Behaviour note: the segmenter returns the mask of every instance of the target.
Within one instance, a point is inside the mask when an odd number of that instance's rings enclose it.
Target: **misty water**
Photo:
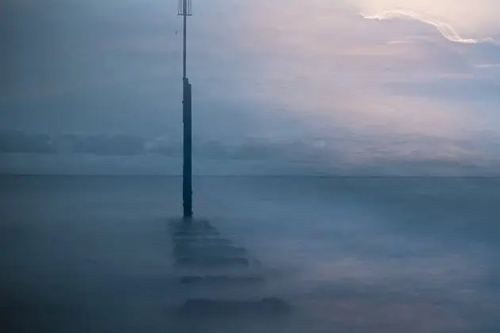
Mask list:
[[[251,290],[221,286],[201,290],[177,286],[169,224],[181,214],[181,182],[179,177],[73,176],[5,176],[0,179],[1,320],[7,332],[372,332],[499,332],[500,269],[498,249],[500,236],[499,216],[500,180],[489,178],[251,177],[195,177],[195,215],[206,220],[231,242],[246,249],[250,258],[258,261],[265,284],[262,296],[280,298],[290,307],[286,313],[252,313],[233,316],[230,312],[207,316],[201,313],[180,317],[176,310],[190,297],[242,299],[253,296]]]
[[[188,233],[178,221],[182,209],[180,176],[123,176],[129,174],[176,174],[182,170],[182,25],[176,1],[145,0],[4,0],[0,2],[0,202],[0,333],[35,332],[175,332],[454,333],[500,333],[500,177],[500,158],[500,19],[497,0],[293,0],[193,0],[193,17],[188,18],[188,77],[193,86],[194,174],[226,175],[230,174],[279,175],[283,177],[253,176],[194,177],[196,225]],[[440,175],[445,177],[302,177],[292,175]],[[230,261],[244,267],[227,271],[213,267]],[[115,176],[9,176],[11,175],[108,175]],[[206,267],[192,269],[192,263],[202,263]],[[484,178],[455,178],[479,174]]]

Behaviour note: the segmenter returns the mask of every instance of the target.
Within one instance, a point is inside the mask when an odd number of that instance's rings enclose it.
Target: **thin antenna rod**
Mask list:
[[[183,16],[183,79],[187,78],[187,18],[188,16],[192,16],[192,7],[191,0],[179,0],[178,7],[178,14],[179,16]]]
[[[187,77],[187,19],[188,7],[187,0],[183,0],[183,52],[183,78],[186,79]]]

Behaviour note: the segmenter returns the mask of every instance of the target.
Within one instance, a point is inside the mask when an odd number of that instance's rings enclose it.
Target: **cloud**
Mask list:
[[[500,68],[500,64],[496,63],[492,64],[480,64],[476,65],[476,68],[483,69]]]
[[[455,42],[467,44],[474,44],[486,42],[495,42],[491,37],[479,39],[473,38],[465,38],[459,35],[459,33],[450,25],[446,23],[427,15],[406,10],[391,10],[387,11],[373,15],[360,14],[366,19],[377,20],[406,19],[416,20],[435,27],[444,37],[450,41]]]
[[[139,137],[127,135],[67,135],[57,136],[53,141],[54,149],[59,152],[66,152],[80,154],[89,154],[105,156],[125,156],[142,155],[144,152],[144,146],[145,140]]]
[[[344,0],[365,17],[375,19],[412,19],[433,26],[444,36],[448,39],[455,42],[471,44],[485,42],[491,42],[500,36],[500,14],[497,0],[464,0],[460,1],[452,0],[373,0],[356,0],[352,1]]]
[[[393,94],[407,97],[416,96],[423,96],[437,100],[460,101],[463,103],[470,103],[477,100],[495,102],[498,100],[498,92],[500,88],[500,83],[491,82],[489,79],[468,78],[457,79],[453,77],[445,78],[430,81],[414,82],[396,82],[386,83],[384,86],[388,88]],[[496,66],[486,67],[477,66],[477,68],[490,69]],[[476,115],[480,114],[480,110],[476,110]]]
[[[405,137],[395,136],[385,139],[368,135],[363,136],[343,135],[333,138],[304,138],[299,140],[268,138],[249,138],[235,142],[218,141],[214,140],[204,141],[194,140],[194,154],[197,170],[203,174],[213,172],[220,174],[275,174],[276,170],[284,170],[296,174],[411,175],[427,174],[440,175],[465,174],[489,174],[495,169],[496,163],[492,157],[498,156],[498,152],[485,151],[480,147],[475,147],[460,141],[438,137]],[[182,144],[177,138],[161,137],[148,141],[140,137],[124,135],[91,135],[71,134],[52,137],[45,135],[27,135],[20,132],[2,133],[0,135],[0,158],[5,165],[0,172],[5,173],[18,173],[28,169],[32,173],[40,172],[71,173],[98,173],[106,169],[106,174],[123,172],[144,174],[155,173],[177,173],[181,162]],[[115,171],[110,165],[118,165]]]
[[[193,155],[197,158],[202,158],[218,160],[269,160],[273,161],[283,159],[285,152],[289,148],[286,143],[282,143],[263,140],[257,140],[248,139],[244,140],[226,142],[219,140],[207,140],[205,141],[195,140],[193,144]],[[173,157],[182,157],[182,142],[166,137],[158,137],[146,143],[146,151],[151,154]]]
[[[144,147],[145,140],[139,137],[127,135],[88,135],[70,134],[55,136],[50,136],[46,134],[27,134],[21,131],[0,131],[0,153],[22,153],[51,154],[55,153],[64,154],[88,154],[106,156],[124,156],[141,155],[145,152]]]
[[[14,152],[21,153],[53,153],[54,151],[52,145],[51,138],[47,135],[41,134],[31,135],[18,131],[0,131],[0,153],[10,153]]]

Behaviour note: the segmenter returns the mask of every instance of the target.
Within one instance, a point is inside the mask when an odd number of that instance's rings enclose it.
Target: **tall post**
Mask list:
[[[193,216],[192,205],[192,105],[191,86],[188,79],[184,77],[183,90],[183,166],[183,210],[184,218],[190,218]]]
[[[187,16],[192,16],[191,7],[191,0],[179,0],[179,15],[183,16],[183,214],[184,218],[189,219],[193,217],[192,200],[192,96],[191,85],[187,77]]]

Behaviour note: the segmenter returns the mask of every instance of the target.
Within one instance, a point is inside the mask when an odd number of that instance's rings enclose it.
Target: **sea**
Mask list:
[[[172,223],[182,223],[182,180],[175,176],[0,176],[0,332],[142,332],[146,333],[221,332],[247,332],[462,333],[499,333],[500,327],[500,178],[410,177],[194,176],[194,220],[204,221],[233,244],[245,249],[258,266],[265,283],[261,296],[282,300],[287,307],[286,313],[243,311],[237,315],[232,311],[248,294],[223,284],[202,295],[194,286],[181,286],[175,282],[178,277],[172,252]],[[211,306],[178,315],[188,300],[196,297],[210,300],[220,305],[221,299],[233,298],[228,308]]]

